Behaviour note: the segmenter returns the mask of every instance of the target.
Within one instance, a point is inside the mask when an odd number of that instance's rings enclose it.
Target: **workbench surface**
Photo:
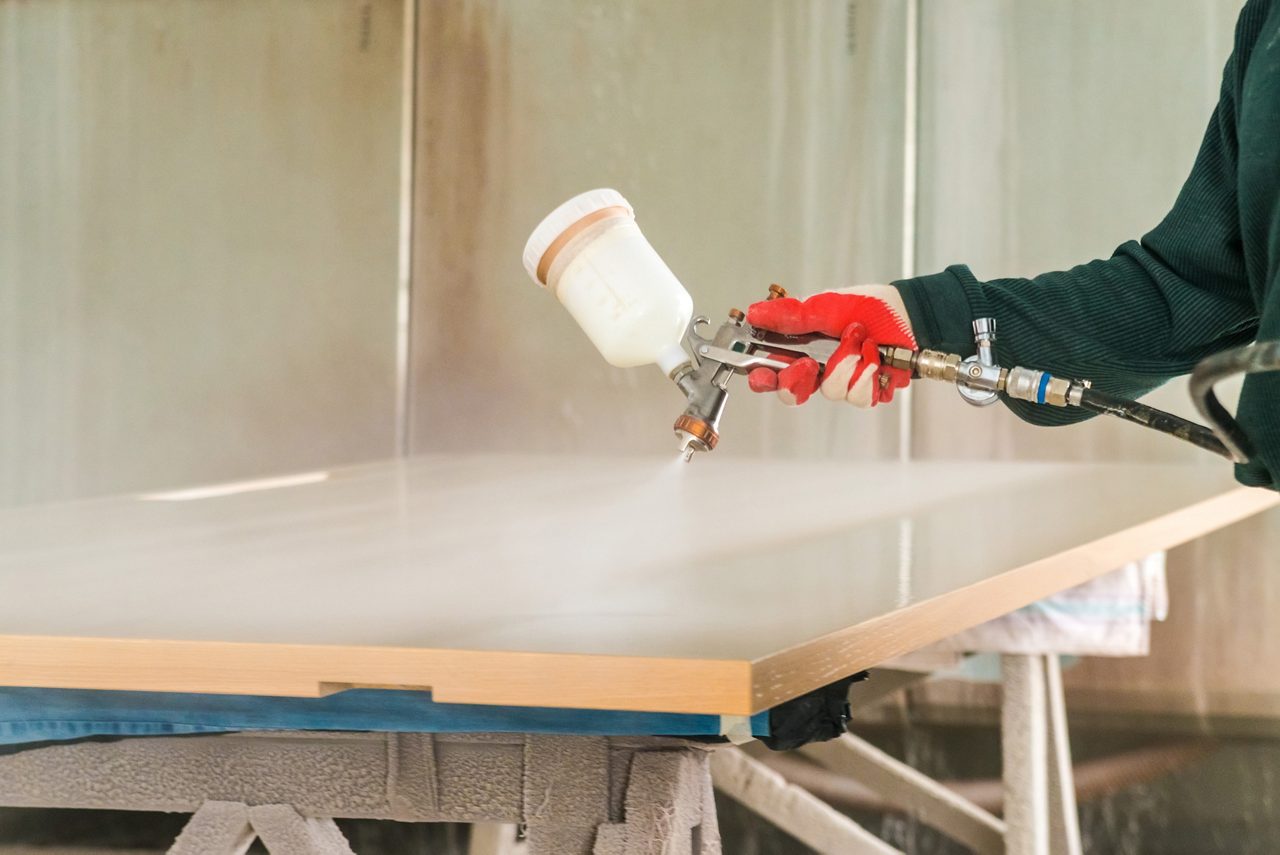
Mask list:
[[[726,714],[751,713],[1001,614],[1150,553],[1202,535],[1276,504],[1280,495],[1235,486],[1227,468],[1061,464],[764,462],[711,457],[686,466],[673,460],[479,456],[414,458],[228,487],[22,508],[0,512],[0,685],[307,696],[361,686],[431,689],[440,702]]]

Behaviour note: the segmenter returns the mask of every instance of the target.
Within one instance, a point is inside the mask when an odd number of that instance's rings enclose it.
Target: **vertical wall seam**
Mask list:
[[[417,25],[417,0],[404,0],[402,58],[399,210],[399,230],[395,322],[395,346],[394,433],[395,455],[403,457],[410,453],[411,419],[411,318],[413,273],[414,203],[418,40]]]
[[[901,278],[915,277],[918,252],[918,186],[919,164],[921,0],[907,0],[904,48],[904,119]],[[913,551],[914,535],[911,518],[898,520],[899,551],[898,558],[898,594],[901,603],[913,596]],[[899,402],[898,440],[899,462],[909,463],[913,457],[914,393],[908,386]]]
[[[901,278],[911,278],[916,276],[919,124],[920,0],[906,0],[906,13],[904,61],[904,129],[902,186],[902,231]],[[899,461],[908,462],[912,459],[914,396],[908,387],[899,404]]]

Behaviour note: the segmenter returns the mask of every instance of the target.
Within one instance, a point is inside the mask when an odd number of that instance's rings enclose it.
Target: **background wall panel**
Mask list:
[[[520,261],[524,240],[545,213],[580,190],[613,185],[634,204],[642,229],[692,293],[697,310],[721,320],[729,308],[761,299],[771,281],[799,292],[892,278],[900,273],[906,5],[895,0],[843,0],[800,4],[785,2],[516,2],[453,0],[422,6],[413,336],[413,450],[491,449],[633,453],[675,450],[670,428],[683,398],[655,368],[616,370],[606,365],[564,310],[527,278]],[[818,405],[796,413],[750,395],[740,381],[730,399],[719,454],[885,455],[896,452],[897,417]]]
[[[0,505],[288,471],[386,455],[393,452],[395,316],[402,12],[399,0],[352,2],[137,0],[103,3],[0,3]]]
[[[1144,659],[1087,659],[1065,673],[1073,709],[1106,713],[1135,712],[1146,717],[1171,717],[1178,726],[1211,731],[1280,734],[1280,626],[1275,617],[1280,601],[1280,578],[1275,557],[1280,547],[1280,514],[1271,511],[1172,552],[1169,573],[1171,610],[1168,622],[1152,627],[1152,655]]]
[[[1065,4],[1044,0],[928,0],[923,5],[921,44],[921,134],[918,268],[929,273],[956,262],[969,264],[979,279],[1034,275],[1109,256],[1123,241],[1139,238],[1166,215],[1188,174],[1217,97],[1223,66],[1230,51],[1239,0],[1084,0]],[[918,391],[914,450],[921,457],[1100,459],[1218,462],[1204,453],[1115,420],[1097,419],[1083,426],[1045,430],[1026,426],[1000,406],[979,412],[961,404],[953,389],[921,387]],[[1149,400],[1157,406],[1193,416],[1183,381],[1157,391]]]

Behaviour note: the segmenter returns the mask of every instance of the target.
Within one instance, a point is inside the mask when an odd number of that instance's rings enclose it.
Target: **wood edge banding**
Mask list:
[[[431,691],[437,702],[646,712],[744,715],[750,712],[750,662],[738,660],[679,659],[598,655],[258,643],[0,635],[0,686],[298,697],[321,697],[343,689],[367,686]]]
[[[1111,571],[1151,553],[1172,548],[1280,505],[1280,493],[1257,488],[1239,487],[1118,532],[972,584],[762,658],[752,663],[753,709],[762,710],[888,660],[913,651]]]

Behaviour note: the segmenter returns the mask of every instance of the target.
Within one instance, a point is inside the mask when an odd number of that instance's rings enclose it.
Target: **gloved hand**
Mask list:
[[[749,307],[746,321],[755,327],[789,335],[816,333],[840,338],[840,343],[824,370],[811,358],[799,358],[780,371],[764,368],[754,369],[748,376],[749,387],[756,392],[775,391],[785,405],[801,405],[819,388],[828,400],[842,400],[863,408],[891,401],[895,390],[907,387],[910,377],[906,370],[881,365],[878,345],[890,345],[917,348],[898,289],[887,285],[870,285],[817,294],[804,300],[785,298],[756,303]]]

